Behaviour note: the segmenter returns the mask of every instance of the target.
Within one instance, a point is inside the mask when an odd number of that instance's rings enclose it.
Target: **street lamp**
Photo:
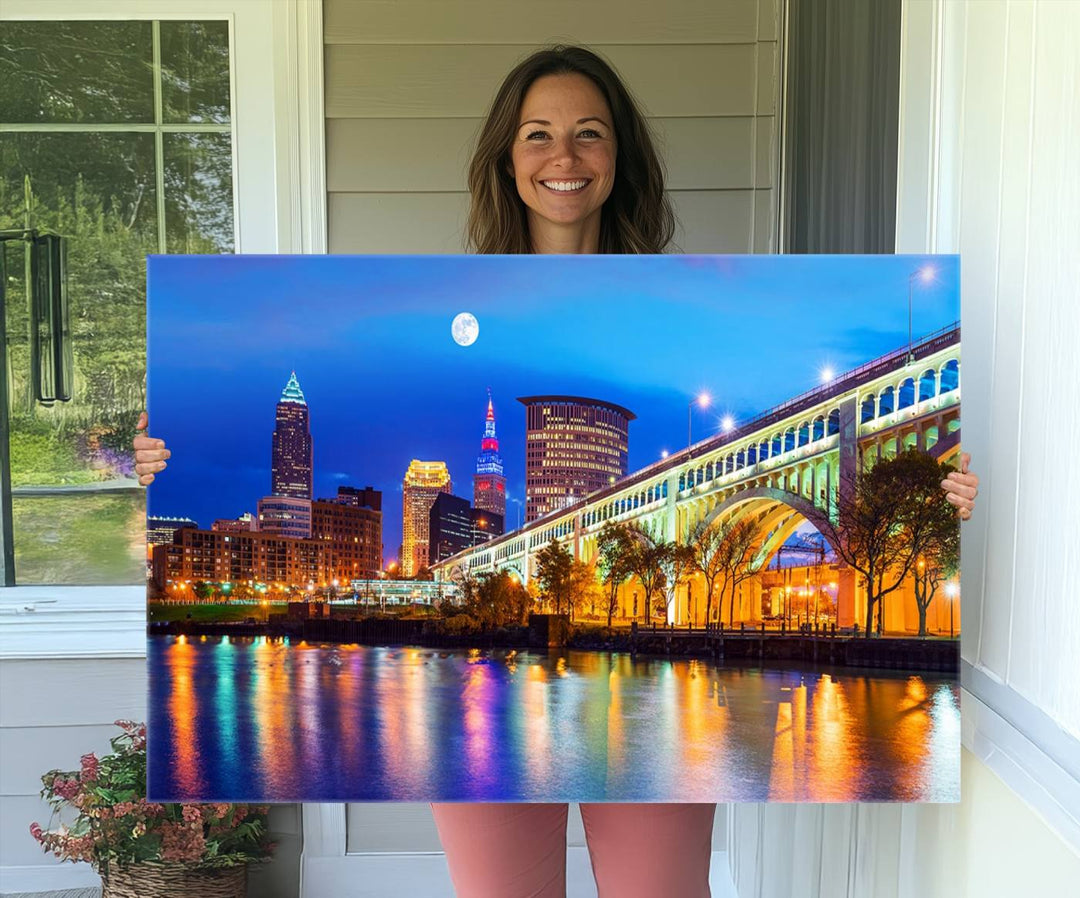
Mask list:
[[[688,449],[692,444],[692,410],[695,404],[704,409],[708,407],[711,402],[711,398],[708,393],[703,392],[688,403]]]
[[[722,420],[722,429],[724,433],[729,433],[734,429],[735,425],[734,419],[732,415],[726,414]]]
[[[950,620],[950,639],[954,639],[954,611],[955,599],[959,593],[959,586],[954,582],[948,582],[945,587],[945,594],[949,600]]]
[[[913,355],[912,308],[912,297],[913,285],[916,279],[925,284],[929,284],[933,280],[935,273],[934,267],[928,264],[912,272],[909,276],[908,296],[909,328],[909,350],[907,360],[908,365],[914,360]]]

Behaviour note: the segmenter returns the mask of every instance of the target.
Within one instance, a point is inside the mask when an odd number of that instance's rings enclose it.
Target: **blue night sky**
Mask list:
[[[509,496],[524,500],[525,418],[519,395],[572,393],[622,404],[639,416],[630,425],[630,471],[686,446],[687,404],[704,389],[714,398],[709,410],[694,409],[694,442],[716,432],[725,413],[739,423],[819,384],[823,367],[840,373],[908,343],[908,276],[928,261],[934,266],[934,281],[913,285],[914,339],[959,319],[959,258],[938,256],[247,256],[151,256],[148,328],[150,434],[166,439],[174,457],[149,491],[150,515],[189,516],[208,528],[214,519],[252,512],[270,487],[271,438],[276,403],[292,369],[296,372],[311,411],[315,498],[332,497],[339,485],[372,486],[383,491],[384,563],[396,557],[401,535],[401,481],[411,458],[447,461],[456,494],[470,499],[489,386],[492,391]],[[450,323],[463,310],[479,319],[479,339],[467,348],[454,343]],[[517,524],[517,506],[508,501],[508,525]]]

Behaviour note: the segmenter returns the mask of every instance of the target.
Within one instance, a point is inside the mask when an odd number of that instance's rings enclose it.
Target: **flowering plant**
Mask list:
[[[122,869],[133,863],[183,863],[203,870],[269,860],[275,845],[268,840],[268,807],[237,804],[162,804],[146,801],[146,725],[120,719],[116,724],[123,732],[110,740],[114,752],[99,758],[92,753],[81,756],[81,770],[72,772],[52,770],[42,776],[41,796],[53,807],[53,817],[72,808],[78,813],[73,823],[45,831],[36,821],[29,830],[44,849],[62,860],[87,861],[105,876],[114,862]]]

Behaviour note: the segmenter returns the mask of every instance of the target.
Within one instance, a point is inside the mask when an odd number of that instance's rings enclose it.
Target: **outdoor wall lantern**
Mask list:
[[[0,331],[5,320],[7,277],[7,243],[17,241],[24,243],[24,263],[27,267],[29,290],[30,326],[30,371],[35,399],[46,406],[71,400],[73,386],[73,362],[67,289],[66,238],[33,230],[0,230]],[[6,358],[6,335],[0,332],[0,348]]]

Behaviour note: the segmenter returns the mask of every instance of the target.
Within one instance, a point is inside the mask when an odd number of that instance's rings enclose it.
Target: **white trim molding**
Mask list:
[[[287,178],[287,183],[279,185],[280,203],[279,244],[282,252],[323,254],[327,251],[327,205],[326,182],[322,0],[282,0],[274,3],[275,55],[282,63],[275,66],[276,94],[279,98],[277,116],[288,124],[278,128],[279,157],[283,160],[279,173]]]
[[[962,743],[1035,811],[1080,855],[1080,742],[1064,731],[1044,712],[966,661],[962,661]]]
[[[86,587],[18,586],[0,589],[0,659],[99,658],[137,658],[146,656],[146,590],[144,586]]]

